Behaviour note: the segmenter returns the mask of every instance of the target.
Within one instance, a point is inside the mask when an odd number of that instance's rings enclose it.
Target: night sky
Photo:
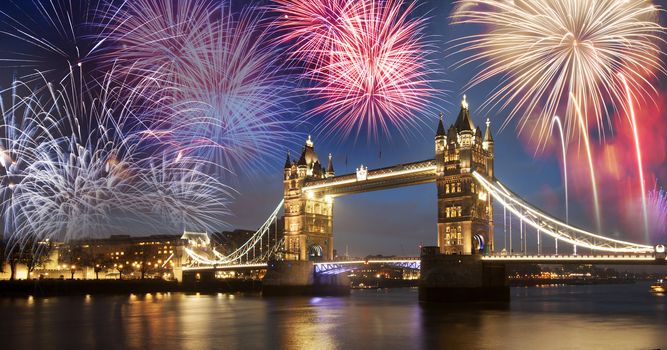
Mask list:
[[[419,1],[420,6],[414,15],[428,16],[428,34],[438,52],[431,57],[441,72],[432,78],[440,80],[435,86],[442,91],[441,100],[433,103],[439,107],[423,113],[431,118],[421,129],[413,130],[414,136],[404,140],[396,133],[389,139],[372,140],[363,138],[355,139],[324,138],[313,132],[313,122],[300,124],[293,132],[305,141],[305,136],[312,133],[315,149],[321,160],[333,152],[336,175],[352,172],[362,163],[371,169],[432,158],[434,154],[434,138],[439,112],[443,112],[446,125],[452,124],[459,110],[462,95],[466,93],[475,124],[482,127],[486,117],[490,118],[495,140],[496,176],[505,184],[529,202],[560,218],[565,218],[563,184],[558,152],[552,147],[538,154],[518,135],[513,124],[503,130],[498,130],[508,111],[477,109],[497,82],[492,80],[467,91],[463,89],[475,72],[476,65],[470,65],[456,69],[450,68],[460,56],[448,57],[452,39],[471,34],[471,28],[459,25],[450,25],[448,17],[453,6],[450,1]],[[436,188],[434,183],[416,186],[345,196],[336,198],[334,208],[335,249],[342,255],[348,247],[350,255],[361,256],[371,254],[418,255],[418,245],[434,245],[436,241]],[[282,168],[284,157],[272,160],[273,168],[260,169],[257,174],[239,174],[234,186],[241,193],[231,207],[234,216],[229,218],[229,229],[237,228],[252,229],[259,227],[282,197]],[[573,190],[570,194],[570,222],[588,229],[594,228],[590,197],[584,190]],[[605,208],[603,203],[604,231],[631,240],[641,236],[636,232],[626,232],[613,220],[614,212]],[[17,71],[17,68],[4,66],[0,80],[5,85]],[[656,177],[664,184],[665,164],[657,164]],[[13,4],[3,1],[0,10],[14,12],[14,5],[23,3],[15,0]],[[503,248],[498,235],[502,230],[502,213],[497,228],[496,248]],[[302,114],[313,104],[304,98],[299,102]],[[14,41],[5,34],[0,37],[0,44],[6,47]],[[301,145],[286,145],[284,149],[298,155]],[[665,90],[667,84],[664,77],[656,85],[659,91]],[[242,7],[244,2],[235,0],[234,7]],[[664,1],[656,1],[657,5],[666,6]],[[602,191],[615,191],[611,187]]]
[[[565,218],[563,179],[558,149],[554,148],[538,153],[517,134],[513,124],[503,130],[498,130],[508,111],[478,110],[495,81],[491,80],[470,90],[463,89],[475,72],[475,65],[470,65],[456,69],[450,68],[461,56],[448,56],[452,39],[471,34],[470,28],[458,25],[450,25],[448,17],[452,9],[452,1],[421,1],[420,12],[430,17],[428,31],[434,41],[441,49],[441,54],[434,58],[442,72],[441,78],[444,101],[439,103],[446,125],[452,124],[459,110],[462,95],[466,94],[475,124],[482,126],[487,117],[491,119],[495,140],[496,176],[524,199],[558,218]],[[335,247],[341,255],[348,249],[350,255],[382,254],[417,255],[419,244],[435,245],[437,236],[436,188],[434,183],[337,197],[334,206]],[[420,135],[408,140],[395,136],[390,140],[380,140],[381,146],[371,140],[321,140],[314,134],[315,149],[322,159],[330,152],[334,154],[334,166],[337,174],[353,172],[362,163],[370,169],[425,159],[433,157],[435,132],[439,110],[432,110],[430,124],[419,131]],[[244,213],[269,213],[282,194],[281,162],[277,163],[275,174],[266,174],[259,185],[243,184],[244,194],[234,205],[235,212],[242,213],[231,220],[238,227],[255,227],[262,221]],[[593,230],[595,225],[589,191],[576,192],[570,189],[570,222],[583,228]],[[603,230],[621,238],[640,240],[640,232],[626,232],[613,220],[614,212],[605,208],[603,203]],[[496,249],[502,249],[502,210],[496,210]],[[658,84],[664,91],[665,78]],[[309,133],[310,129],[306,126],[299,131]],[[294,147],[292,155],[300,150]]]

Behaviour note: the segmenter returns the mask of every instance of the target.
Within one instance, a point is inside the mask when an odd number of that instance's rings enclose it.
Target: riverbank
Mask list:
[[[608,278],[593,278],[589,279],[575,278],[542,279],[520,278],[508,278],[508,285],[511,287],[524,287],[550,285],[596,285],[619,284],[634,284],[636,281],[632,279]]]
[[[171,292],[183,292],[190,293],[194,292],[209,293],[257,292],[261,292],[261,281],[238,279],[227,279],[217,281],[181,283],[175,281],[155,280],[30,280],[0,281],[0,297],[13,296],[33,296],[37,297],[54,296],[79,295],[116,294]]]

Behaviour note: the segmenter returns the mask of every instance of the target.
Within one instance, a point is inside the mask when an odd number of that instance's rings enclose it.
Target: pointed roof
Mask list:
[[[284,168],[287,169],[291,167],[291,164],[290,153],[288,150],[287,155],[287,156],[284,166]]]
[[[328,173],[334,173],[333,163],[332,159],[332,155],[333,154],[329,153],[328,158],[328,163],[326,171]]]
[[[490,126],[490,122],[489,118],[487,118],[486,123],[486,129],[484,139],[484,141],[489,142],[493,142],[492,133],[491,135]]]
[[[478,136],[480,138],[482,137],[482,133],[480,128],[479,127],[479,126],[476,127],[475,136]]]
[[[475,130],[475,127],[470,116],[470,113],[468,108],[468,104],[466,100],[466,95],[464,95],[461,104],[461,108],[455,123],[454,125],[459,132],[464,131],[471,131]]]
[[[316,162],[317,160],[318,162],[318,157],[314,149],[314,144],[312,140],[310,135],[309,135],[306,141],[304,149],[302,156],[303,156],[305,160],[304,164],[310,166]]]
[[[307,165],[306,158],[306,147],[303,147],[301,155],[297,163],[298,166],[305,166]]]
[[[448,131],[447,136],[449,142],[458,140],[457,139],[457,131],[453,124],[449,127]]]
[[[319,175],[321,172],[322,168],[320,163],[318,159],[317,161],[314,162],[312,167],[313,171],[314,174]]]
[[[436,136],[445,136],[445,130],[443,124],[443,113],[441,112],[440,111],[439,118],[440,116],[437,129]]]

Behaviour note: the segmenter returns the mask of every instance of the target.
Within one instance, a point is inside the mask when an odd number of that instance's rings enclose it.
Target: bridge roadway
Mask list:
[[[609,265],[666,265],[664,258],[658,258],[653,254],[646,254],[642,255],[634,254],[627,254],[625,255],[494,255],[481,257],[483,262],[488,262],[510,264],[586,264]]]
[[[513,264],[586,264],[609,265],[667,265],[665,258],[658,258],[653,254],[638,255],[634,254],[627,254],[625,255],[492,255],[482,257],[482,261],[488,263]],[[419,257],[401,257],[397,258],[377,259],[318,262],[314,263],[316,273],[330,273],[334,271],[339,272],[352,270],[355,266],[361,266],[371,264],[384,264],[413,269],[419,269],[421,261]],[[183,271],[210,270],[254,270],[267,268],[267,262],[259,263],[228,265],[216,265],[183,267]]]
[[[419,269],[420,257],[401,257],[399,258],[393,258],[383,259],[379,258],[373,259],[367,259],[321,262],[315,262],[314,264],[316,272],[324,270],[334,266],[350,266],[357,265],[380,264],[389,264],[408,268]],[[187,266],[182,267],[184,271],[211,270],[254,270],[267,268],[268,264],[267,262],[262,262],[258,263],[222,265]]]
[[[346,194],[356,193],[427,183],[435,181],[436,161],[432,159],[396,165],[394,166],[370,170],[364,175],[353,173],[331,177],[331,178],[307,181],[302,189],[305,192],[317,193],[334,197]]]

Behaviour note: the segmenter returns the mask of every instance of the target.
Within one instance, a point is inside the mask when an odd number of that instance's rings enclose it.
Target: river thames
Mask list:
[[[0,338],[3,349],[100,349],[113,348],[138,349],[403,349],[667,349],[667,297],[649,294],[647,282],[638,284],[511,288],[512,302],[504,305],[447,305],[419,304],[416,289],[354,290],[350,297],[302,298],[264,298],[254,295],[226,294],[202,295],[180,293],[144,295],[35,298],[0,298]]]

